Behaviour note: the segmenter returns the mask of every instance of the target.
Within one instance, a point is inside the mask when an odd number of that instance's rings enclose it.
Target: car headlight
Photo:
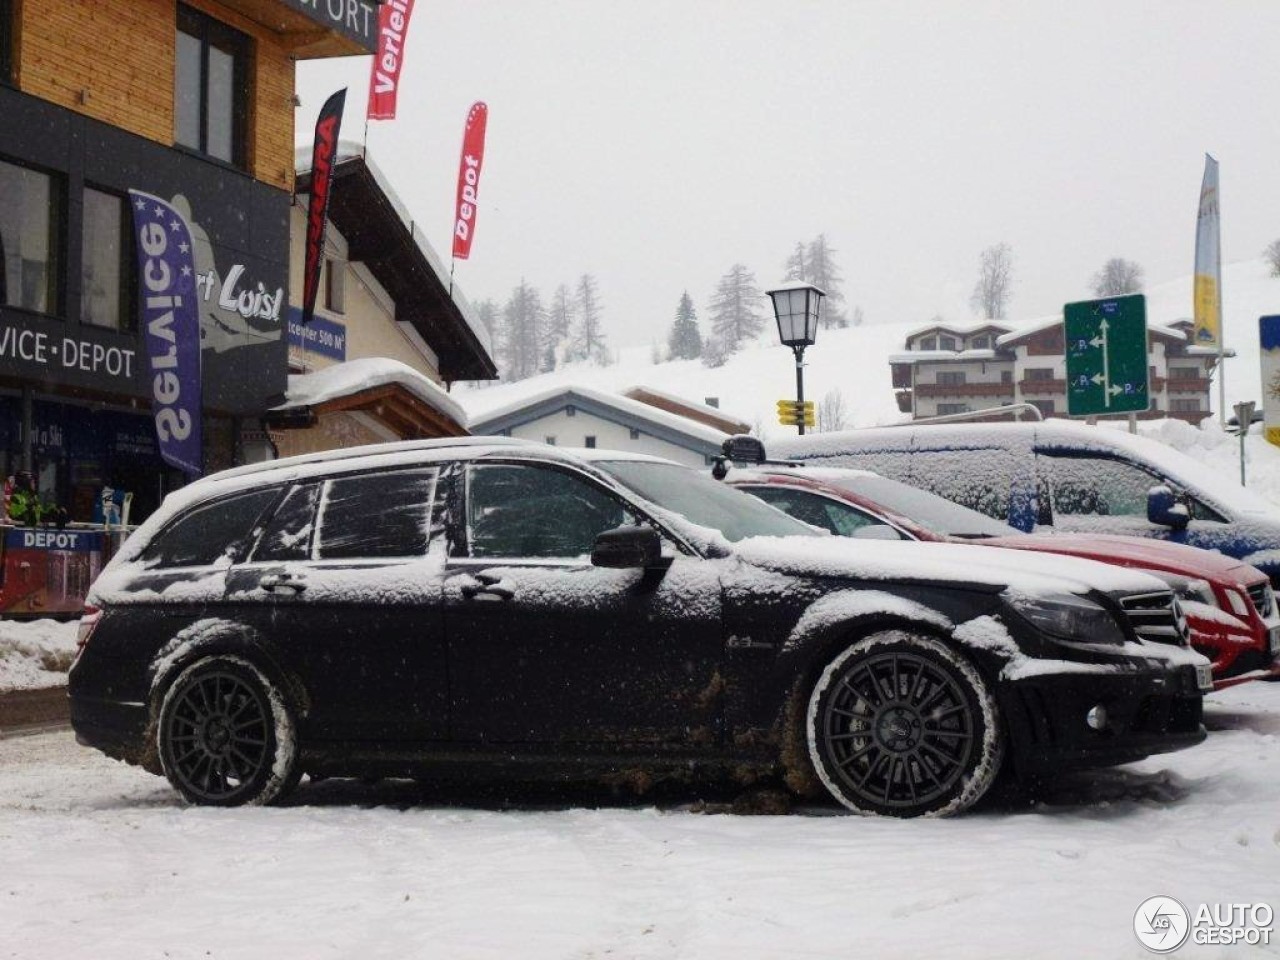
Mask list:
[[[1127,639],[1119,623],[1110,611],[1085,597],[1069,594],[1052,594],[1011,598],[1014,607],[1023,617],[1042,630],[1056,637],[1079,642],[1120,645]]]

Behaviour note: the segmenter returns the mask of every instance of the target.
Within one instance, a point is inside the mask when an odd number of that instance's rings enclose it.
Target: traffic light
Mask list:
[[[778,422],[782,425],[797,425],[814,426],[816,422],[814,401],[778,400],[777,405]]]

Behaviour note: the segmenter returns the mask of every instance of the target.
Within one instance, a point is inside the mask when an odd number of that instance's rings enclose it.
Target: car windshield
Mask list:
[[[842,478],[836,484],[896,512],[936,534],[973,539],[1019,535],[1019,530],[932,493],[885,477],[871,475]]]
[[[616,460],[594,462],[596,466],[642,497],[661,507],[681,515],[694,524],[719,530],[730,542],[754,536],[821,536],[816,531],[752,496],[677,464],[648,461]]]

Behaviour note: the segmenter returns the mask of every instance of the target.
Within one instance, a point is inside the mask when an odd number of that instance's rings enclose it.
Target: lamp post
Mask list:
[[[811,284],[798,281],[766,292],[771,297],[781,343],[792,348],[795,358],[797,405],[797,423],[799,435],[805,435],[803,376],[803,355],[805,348],[815,343],[821,304],[826,292]]]

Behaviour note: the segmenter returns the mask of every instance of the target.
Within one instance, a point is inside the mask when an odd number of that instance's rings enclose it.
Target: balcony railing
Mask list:
[[[1022,394],[1064,394],[1066,390],[1066,379],[1030,379],[1024,378],[1017,383]]]
[[[1210,388],[1210,380],[1206,378],[1168,378],[1167,383],[1167,389],[1169,393],[1207,393]]]
[[[1014,392],[1013,383],[989,383],[978,382],[955,384],[918,383],[914,386],[917,397],[1006,397],[1012,401]]]

